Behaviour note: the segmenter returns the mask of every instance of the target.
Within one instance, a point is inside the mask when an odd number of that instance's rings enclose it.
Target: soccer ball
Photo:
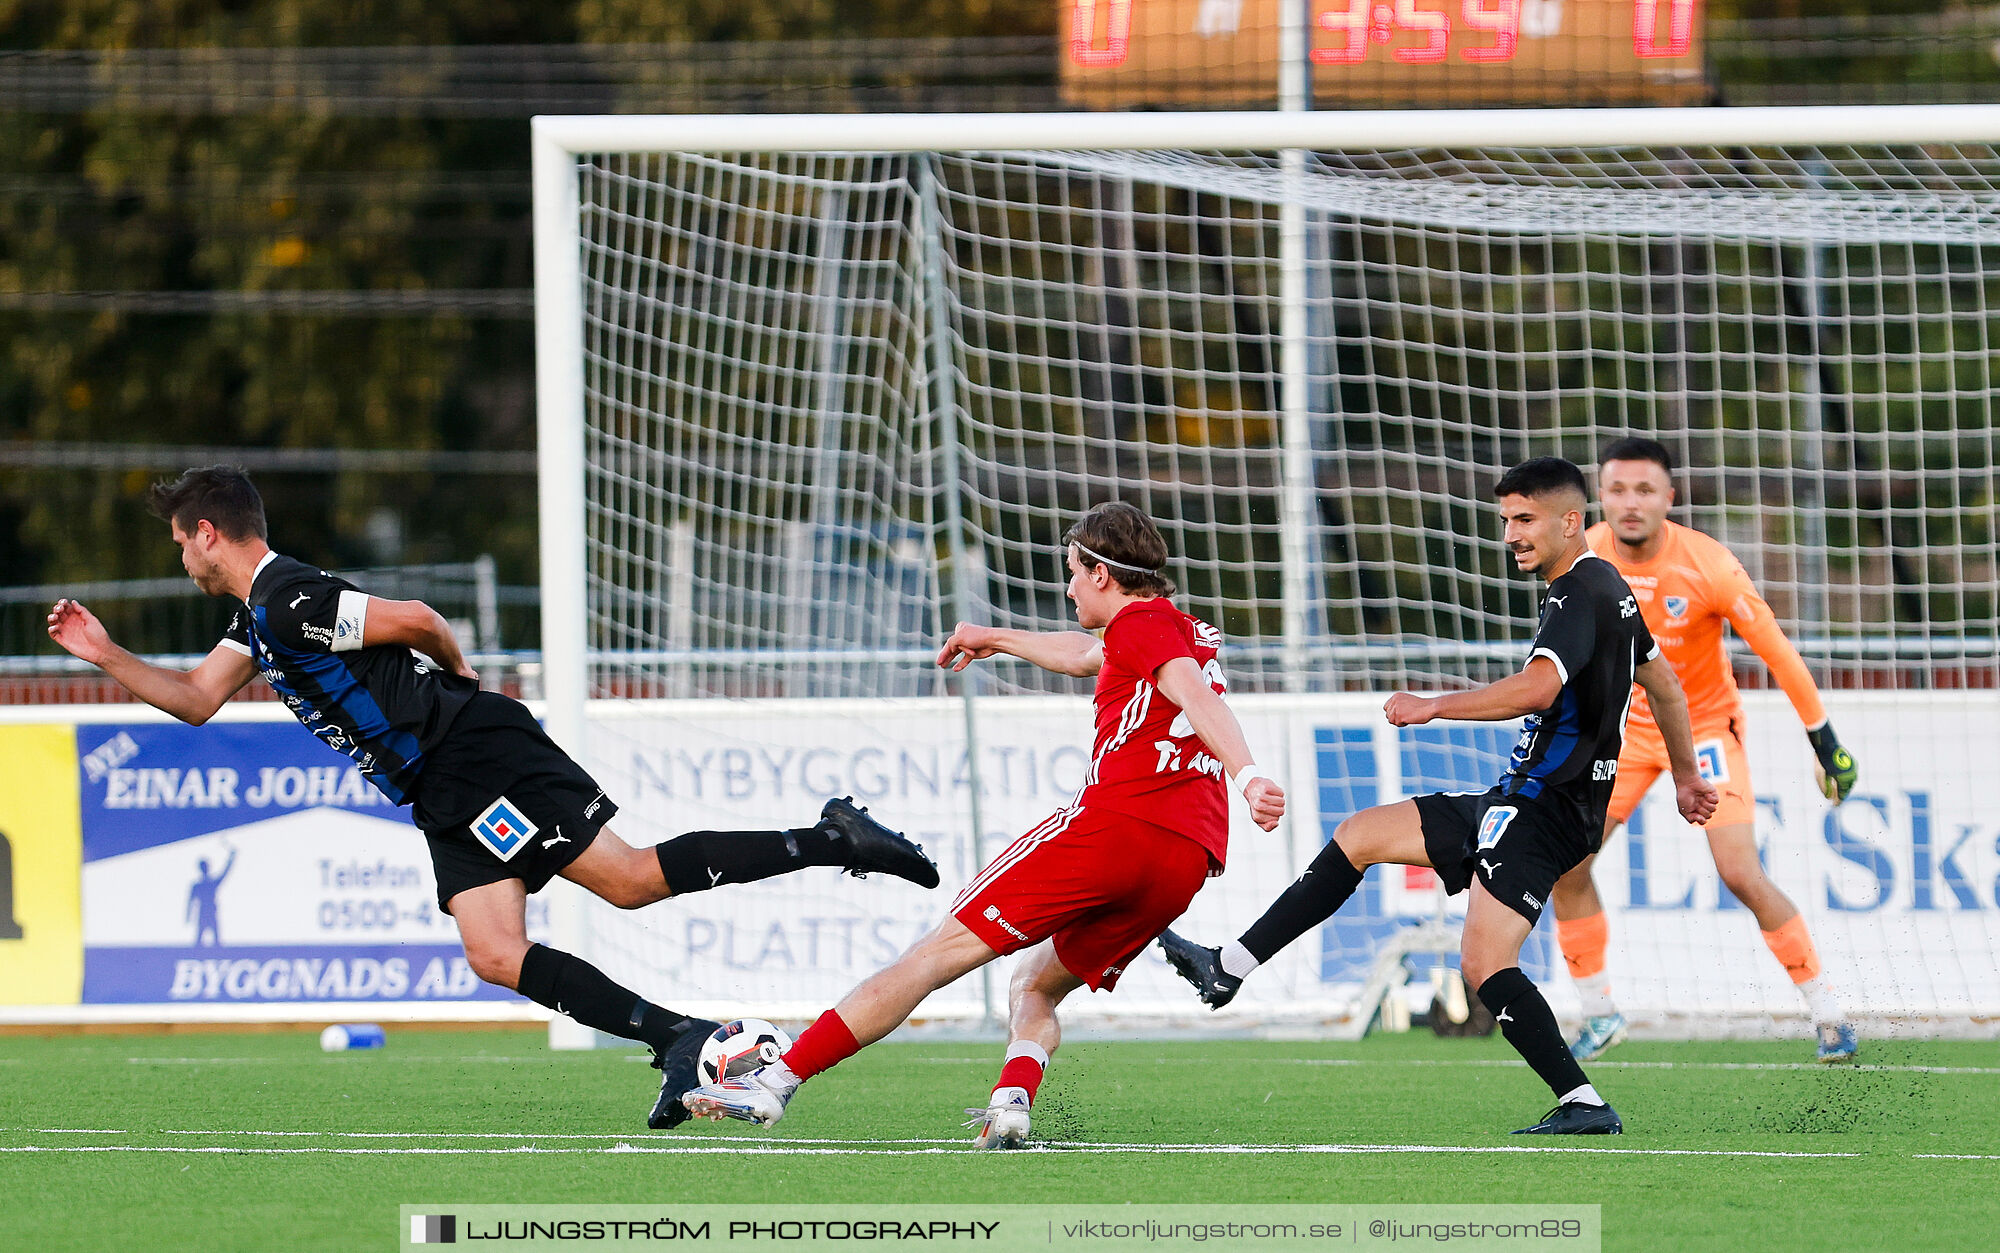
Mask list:
[[[729,1021],[718,1028],[703,1045],[698,1062],[698,1071],[703,1084],[713,1084],[725,1079],[739,1076],[757,1068],[778,1061],[793,1042],[788,1034],[768,1021],[753,1018]]]

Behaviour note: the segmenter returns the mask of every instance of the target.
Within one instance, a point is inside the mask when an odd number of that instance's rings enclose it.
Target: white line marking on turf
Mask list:
[[[1896,1064],[1843,1063],[1832,1065],[1823,1063],[1627,1061],[1599,1059],[1591,1065],[1602,1068],[1642,1070],[1804,1071],[1828,1073],[1854,1073],[1859,1072],[1991,1076],[2000,1075],[2000,1067],[1962,1067]],[[1525,1068],[1526,1063],[1516,1059],[1374,1059],[1278,1058],[1257,1062],[1259,1066],[1284,1065],[1339,1067]],[[392,1054],[350,1059],[356,1065],[494,1063],[511,1064],[542,1063],[559,1060],[555,1055],[507,1056],[397,1056]],[[300,1057],[127,1057],[126,1062],[137,1065],[297,1064]],[[993,1058],[920,1057],[905,1060],[918,1063],[994,1066]],[[1155,1065],[1185,1064],[1211,1066],[1218,1063],[1212,1058],[1153,1058]],[[646,1055],[620,1056],[621,1061],[650,1061]],[[339,1054],[328,1060],[337,1061],[351,1055]]]
[[[1590,1063],[1594,1067],[1617,1069],[1753,1071],[1809,1071],[1823,1073],[1871,1072],[1970,1075],[2000,1075],[2000,1067],[1955,1067],[1922,1065],[1801,1062],[1785,1063],[1749,1062],[1695,1062],[1600,1060]],[[1518,1059],[1332,1059],[1292,1058],[1257,1062],[1259,1066],[1270,1064],[1346,1067],[1386,1066],[1524,1068],[1528,1063]],[[1182,1060],[1208,1065],[1216,1064],[1208,1059],[1154,1059],[1156,1064],[1168,1064]]]
[[[1913,1154],[1912,1158],[1938,1160],[1977,1160],[2000,1161],[2000,1155],[1960,1154]]]
[[[1591,1063],[1592,1067],[1621,1069],[1756,1071],[1808,1071],[1828,1073],[1868,1072],[1967,1075],[2000,1075],[2000,1067],[1960,1067],[1898,1064],[1826,1063],[1628,1061],[1599,1059]],[[1524,1060],[1500,1058],[1412,1059],[1278,1058],[1258,1061],[1257,1066],[1286,1065],[1341,1067],[1401,1066],[1420,1067],[1525,1068]],[[922,1057],[905,1060],[921,1063],[994,1066],[990,1058]],[[1152,1058],[1155,1065],[1181,1064],[1215,1066],[1218,1059],[1204,1057]]]
[[[312,1059],[309,1055],[266,1057],[127,1057],[128,1064],[194,1065],[221,1064],[297,1064],[306,1060],[336,1061],[346,1058],[361,1064],[378,1065],[401,1063],[516,1063],[545,1062],[559,1060],[553,1055],[511,1057],[479,1055],[463,1056],[415,1056],[377,1055],[363,1059],[353,1054],[341,1053],[329,1058]],[[638,1060],[650,1060],[642,1055]]]
[[[0,1153],[113,1153],[291,1155],[594,1155],[617,1154],[682,1155],[916,1156],[975,1152],[965,1142],[949,1141],[951,1147],[879,1148],[868,1142],[822,1142],[806,1148],[783,1144],[718,1144],[636,1145],[623,1141],[605,1148],[518,1146],[505,1148],[425,1147],[348,1148],[344,1147],[166,1146],[109,1145],[97,1146],[0,1146]],[[1136,1144],[1097,1144],[1064,1142],[1030,1146],[1032,1152],[1053,1153],[1169,1155],[1230,1155],[1533,1154],[1564,1153],[1640,1157],[1675,1156],[1824,1159],[1862,1157],[1861,1153],[1610,1148],[1571,1146],[1467,1146],[1305,1144],[1236,1145]]]

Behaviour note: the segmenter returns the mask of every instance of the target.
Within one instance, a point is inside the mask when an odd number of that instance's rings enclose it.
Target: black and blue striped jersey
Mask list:
[[[367,778],[395,804],[408,803],[425,761],[477,688],[476,682],[429,665],[404,646],[363,647],[368,596],[346,580],[272,552],[256,568],[249,597],[240,604],[221,643],[250,657],[299,721],[327,746],[353,759]]]
[[[1552,706],[1527,718],[1498,788],[1504,792],[1554,804],[1586,824],[1595,846],[1613,790],[1636,668],[1660,654],[1628,585],[1610,562],[1587,552],[1547,589],[1531,656],[1548,657],[1555,665],[1564,685]]]

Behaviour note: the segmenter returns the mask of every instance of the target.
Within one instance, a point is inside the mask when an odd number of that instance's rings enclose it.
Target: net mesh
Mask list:
[[[1334,694],[1467,686],[1519,668],[1539,592],[1497,544],[1490,492],[1501,471],[1531,455],[1560,454],[1589,467],[1610,439],[1657,437],[1678,460],[1676,519],[1724,540],[1740,557],[1825,690],[1868,778],[1866,798],[1808,812],[1809,755],[1783,700],[1753,698],[1752,758],[1772,785],[1764,857],[1872,1009],[1907,1020],[1998,1007],[1991,836],[1945,835],[1947,810],[1978,835],[1970,788],[1990,723],[2000,622],[1994,417],[2000,309],[2000,156],[1991,146],[1421,151],[1314,153],[1301,170],[1246,153],[614,154],[579,158],[584,286],[590,678],[595,768],[634,791],[618,826],[632,844],[797,808],[844,787],[918,813],[963,880],[1007,832],[1025,829],[1063,771],[1051,756],[1033,785],[998,777],[1088,733],[1080,701],[1012,758],[1014,704],[938,714],[955,687],[930,660],[955,616],[1032,630],[1070,628],[1058,538],[1083,508],[1116,496],[1144,508],[1165,531],[1182,607],[1224,629],[1232,691],[1367,717]],[[1651,952],[1643,1000],[1657,1016],[1795,1013],[1797,1000],[1716,883],[1698,838],[1661,843],[1672,816],[1656,795],[1617,869],[1614,933]],[[1248,922],[1350,808],[1435,786],[1490,783],[1507,745],[1473,735],[1418,745],[1376,729],[1335,751],[1251,701],[1246,718],[1285,742],[1297,795],[1321,781],[1289,846],[1205,891],[1194,913],[1218,942]],[[668,924],[593,910],[594,944],[633,971],[667,969],[696,998],[829,1002],[869,961],[714,972]],[[1264,1013],[1350,998],[1390,928],[1361,928],[1259,976]],[[1306,447],[1285,444],[1284,206],[1303,213]],[[1081,695],[1083,684],[1020,664],[992,663],[977,681],[985,696]],[[935,918],[944,902],[873,884],[829,897],[856,919],[886,907]],[[1400,878],[1376,904],[1393,922],[1438,913],[1436,893]],[[785,927],[806,908],[781,884],[749,890],[741,909]],[[1368,787],[1328,785],[1327,765],[1365,747],[1378,773]],[[912,739],[962,741],[937,762],[909,764]],[[1304,467],[1308,511],[1287,510],[1287,467]],[[1738,648],[1740,680],[1761,687],[1763,668]],[[1287,615],[1286,585],[1306,588],[1305,612]],[[1561,972],[1543,929],[1538,973]]]

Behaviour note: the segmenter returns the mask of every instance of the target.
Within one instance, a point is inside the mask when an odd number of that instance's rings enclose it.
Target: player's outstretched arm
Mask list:
[[[1273,830],[1283,815],[1286,798],[1282,788],[1274,780],[1254,770],[1254,760],[1235,714],[1210,685],[1208,678],[1191,657],[1177,657],[1160,666],[1154,677],[1160,693],[1180,708],[1212,756],[1222,763],[1230,779],[1238,782],[1255,822],[1265,831]],[[1241,777],[1246,768],[1253,768],[1250,778]]]
[[[1676,787],[1677,806],[1682,816],[1691,823],[1702,826],[1712,816],[1719,801],[1719,794],[1713,785],[1701,777],[1692,744],[1690,720],[1685,696],[1670,663],[1662,656],[1657,656],[1635,668],[1634,678],[1646,691],[1654,719],[1666,744]]]
[[[1834,801],[1846,799],[1858,782],[1858,767],[1851,753],[1842,745],[1831,726],[1816,684],[1807,666],[1739,564],[1734,564],[1720,576],[1726,592],[1734,592],[1727,617],[1735,631],[1764,662],[1792,705],[1805,728],[1816,759],[1816,774],[1821,791]]]
[[[364,647],[390,645],[407,647],[427,656],[452,673],[475,681],[479,676],[468,664],[447,620],[422,601],[393,601],[370,596],[367,600],[362,642]]]
[[[1520,672],[1480,688],[1428,697],[1396,692],[1384,705],[1385,718],[1394,726],[1420,725],[1436,719],[1471,721],[1507,721],[1544,710],[1554,703],[1562,688],[1561,674],[1552,660],[1538,655]]]
[[[1084,632],[1040,632],[991,627],[960,622],[941,647],[936,664],[956,672],[964,670],[971,662],[1002,654],[1016,656],[1049,671],[1079,677],[1094,677],[1102,668],[1103,652],[1101,639]]]
[[[138,699],[191,725],[201,725],[257,675],[256,666],[248,656],[220,644],[192,671],[177,671],[146,662],[113,642],[99,620],[77,601],[58,600],[47,619],[49,637],[72,654],[102,670]]]

